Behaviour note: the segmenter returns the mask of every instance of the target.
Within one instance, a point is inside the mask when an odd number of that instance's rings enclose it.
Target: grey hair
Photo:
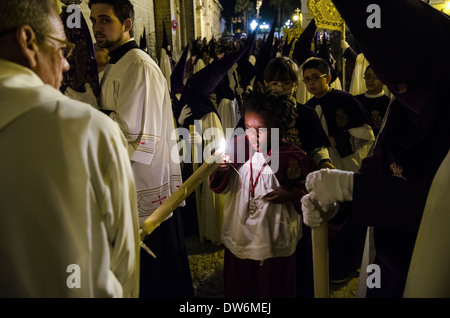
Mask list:
[[[57,0],[0,0],[0,32],[8,30],[13,30],[21,26],[26,25],[30,26],[37,34],[38,39],[41,40],[40,34],[50,34],[53,29],[49,17],[52,12],[58,13]]]

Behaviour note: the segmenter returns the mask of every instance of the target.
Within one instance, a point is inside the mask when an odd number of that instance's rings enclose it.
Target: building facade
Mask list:
[[[221,15],[223,8],[218,0],[131,0],[135,10],[135,19],[134,24],[135,40],[139,43],[140,38],[144,35],[144,29],[149,53],[155,61],[159,61],[160,57],[163,40],[163,27],[165,28],[168,36],[168,41],[173,51],[173,58],[176,62],[187,44],[199,37],[206,38],[208,41],[212,38],[218,39],[222,36],[225,26],[225,22]],[[90,11],[88,7],[88,0],[83,0],[80,6],[83,15],[92,31],[89,19]]]

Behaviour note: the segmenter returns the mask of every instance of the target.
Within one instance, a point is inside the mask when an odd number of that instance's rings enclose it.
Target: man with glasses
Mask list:
[[[125,141],[119,128],[114,122],[88,105],[69,99],[59,91],[63,75],[69,68],[67,58],[74,46],[66,41],[62,23],[53,0],[1,0],[0,5],[0,97],[0,147],[3,151],[0,157],[0,250],[1,254],[0,297],[137,297],[139,284],[139,228],[134,181]]]

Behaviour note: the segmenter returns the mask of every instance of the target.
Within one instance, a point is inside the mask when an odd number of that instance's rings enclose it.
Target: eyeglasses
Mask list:
[[[56,41],[65,45],[64,47],[61,47],[57,49],[61,52],[62,57],[66,59],[70,57],[73,52],[75,48],[75,44],[72,43],[68,41],[59,39],[49,35],[39,33],[41,32],[35,32],[36,34],[42,36],[42,37],[51,39]],[[0,36],[2,36],[16,31],[18,29],[16,28],[12,28],[2,31],[0,31]]]
[[[312,81],[313,82],[317,82],[319,79],[324,77],[328,75],[326,74],[322,74],[324,75],[313,75],[310,77],[305,77],[301,80],[306,84],[307,84]]]
[[[281,87],[283,89],[287,89],[291,88],[294,84],[294,82],[292,81],[279,82],[277,81],[273,81],[268,83],[270,88],[276,88]]]
[[[72,43],[68,41],[59,39],[49,35],[43,34],[36,32],[36,34],[38,34],[43,37],[51,39],[60,43],[64,44],[66,46],[62,47],[58,48],[58,49],[61,53],[62,57],[66,59],[70,57],[72,54],[76,46]]]

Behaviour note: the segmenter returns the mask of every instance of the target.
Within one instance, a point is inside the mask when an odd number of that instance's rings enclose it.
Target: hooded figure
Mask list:
[[[195,126],[197,132],[203,140],[199,140],[198,136],[194,136],[195,147],[198,154],[203,154],[208,147],[215,148],[219,146],[218,142],[224,138],[223,128],[216,108],[211,99],[212,94],[229,70],[240,58],[247,51],[245,47],[211,63],[188,78],[179,101],[174,112],[183,114],[186,106],[190,109],[188,117],[183,118],[179,117],[178,122],[181,126],[189,129],[191,125]],[[224,195],[216,194],[209,189],[209,176],[186,200],[186,206],[181,208],[185,235],[198,234],[201,242],[208,239],[212,244],[221,245],[221,236]],[[183,180],[187,180],[193,172],[193,166],[186,157],[183,166]],[[194,158],[200,166],[206,158]],[[214,140],[215,146],[210,145]],[[189,150],[187,156],[191,156]],[[196,195],[201,197],[196,199]]]
[[[446,177],[448,190],[448,176],[437,174],[439,167],[442,172],[448,171],[442,166],[450,148],[450,110],[447,93],[450,82],[447,72],[448,66],[448,53],[445,49],[450,47],[450,18],[420,0],[354,0],[332,0],[352,33],[362,52],[372,66],[376,75],[389,89],[395,97],[391,103],[372,155],[364,159],[360,169],[354,173],[347,173],[337,170],[321,172],[306,181],[311,197],[320,192],[319,205],[326,206],[329,201],[353,201],[353,211],[350,217],[351,222],[372,227],[375,247],[375,258],[373,263],[379,266],[379,285],[367,289],[367,297],[421,297],[426,296],[449,297],[448,250],[447,241],[442,241],[449,225],[448,200],[448,191],[429,193],[433,180],[440,182]],[[338,184],[337,192],[330,189],[331,183]],[[305,202],[304,213],[309,214],[310,210]],[[408,277],[408,289],[404,288]],[[415,258],[412,263],[413,249]],[[425,207],[434,207],[424,211]],[[433,50],[440,43],[441,47]]]
[[[63,94],[68,87],[76,91],[85,92],[85,84],[88,83],[97,98],[100,96],[100,88],[97,65],[95,51],[91,35],[87,24],[82,13],[80,17],[81,28],[74,27],[70,28],[67,23],[62,23],[64,24],[66,36],[68,41],[75,44],[75,47],[72,54],[68,59],[70,66],[69,71],[63,74],[63,81],[60,89]],[[62,21],[67,21],[71,14],[71,13],[67,11],[67,5],[63,5],[60,16]],[[68,4],[78,4],[82,1],[62,1]]]
[[[255,81],[264,84],[264,72],[265,68],[269,62],[272,58],[272,53],[274,38],[275,27],[276,23],[274,18],[269,34],[262,45],[257,56],[255,64],[256,73],[256,77]]]
[[[163,41],[161,51],[160,66],[161,70],[167,81],[168,86],[170,89],[171,85],[171,80],[172,66],[171,55],[172,55],[167,33],[165,28],[164,21],[163,22],[162,26],[163,30]]]

